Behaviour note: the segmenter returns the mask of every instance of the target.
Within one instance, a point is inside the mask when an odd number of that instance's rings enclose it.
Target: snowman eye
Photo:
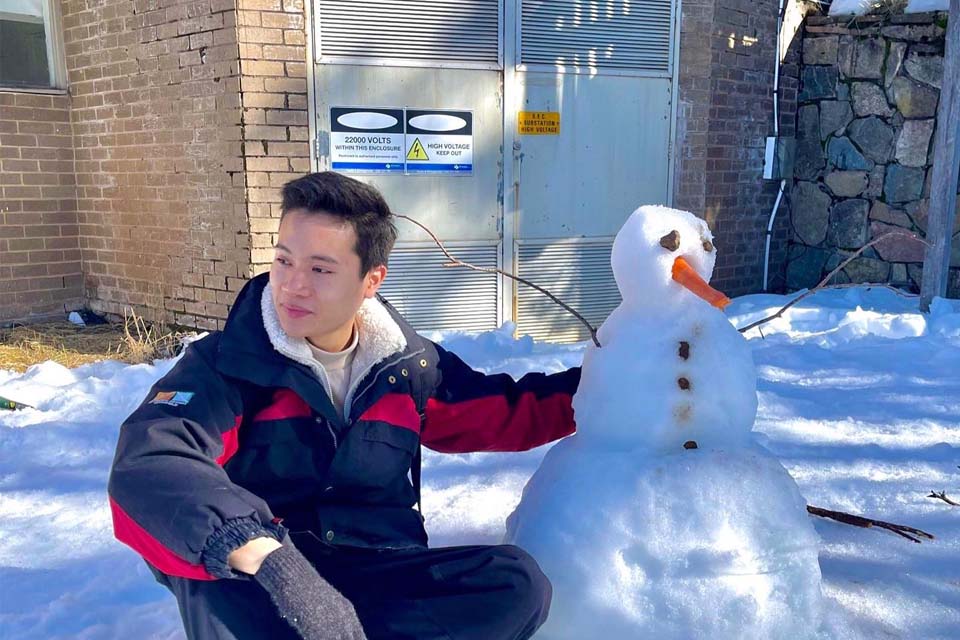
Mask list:
[[[713,251],[714,247],[711,241],[704,239],[702,241],[702,245],[704,250],[709,253]]]
[[[680,236],[678,231],[672,230],[671,232],[663,236],[660,240],[660,245],[672,252],[677,251],[680,246]]]

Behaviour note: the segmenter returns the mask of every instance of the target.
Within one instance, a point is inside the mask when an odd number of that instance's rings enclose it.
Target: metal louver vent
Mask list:
[[[320,50],[322,58],[343,58],[357,61],[381,59],[499,64],[500,0],[324,0],[316,3],[319,16]]]
[[[583,315],[593,326],[598,327],[621,301],[610,264],[612,241],[597,242],[557,242],[545,244],[521,244],[518,249],[518,275],[545,288]],[[531,336],[535,339],[556,342],[571,342],[589,339],[589,330],[571,314],[536,290],[520,284],[517,298],[518,334]]]
[[[599,69],[639,70],[665,73],[670,71],[672,14],[673,0],[609,0],[605,1],[585,0],[523,0],[521,28],[521,63]]]
[[[444,330],[485,331],[497,328],[498,280],[497,274],[443,266],[448,260],[434,245],[427,247],[396,247],[391,254],[388,276],[379,292],[418,330]],[[498,249],[496,245],[482,246],[459,246],[450,242],[446,247],[461,260],[479,266],[496,268],[498,264]]]

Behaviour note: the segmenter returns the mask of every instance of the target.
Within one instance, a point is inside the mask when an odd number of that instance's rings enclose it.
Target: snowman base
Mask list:
[[[758,448],[680,450],[677,454],[650,456],[639,453],[603,452],[585,448],[576,435],[553,446],[525,489],[522,502],[508,520],[506,541],[531,552],[555,587],[549,620],[536,636],[538,640],[597,638],[742,638],[799,640],[818,637],[822,616],[818,540],[795,482],[775,458]]]

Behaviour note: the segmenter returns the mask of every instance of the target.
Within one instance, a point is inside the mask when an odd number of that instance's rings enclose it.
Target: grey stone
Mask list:
[[[842,270],[835,274],[834,274],[828,284],[845,284],[850,283],[850,277]]]
[[[942,88],[943,68],[943,57],[938,55],[922,55],[917,52],[912,51],[907,57],[904,63],[907,73],[913,78],[924,83],[931,85],[939,89]]]
[[[846,83],[838,83],[836,91],[836,96],[837,100],[844,101],[850,101],[850,85]]]
[[[929,201],[928,197],[917,201],[906,204],[904,209],[918,229],[924,234],[926,234],[928,221]],[[955,235],[960,233],[960,200],[958,200],[957,205],[952,232]]]
[[[907,283],[908,280],[906,264],[897,263],[892,265],[891,276],[891,283]]]
[[[843,137],[839,138],[833,138],[828,142],[827,153],[830,166],[839,170],[846,170],[869,171],[873,169],[874,165],[873,161],[866,159],[854,146],[848,138]]]
[[[825,178],[825,182],[835,196],[840,197],[854,197],[860,195],[866,188],[868,184],[868,175],[866,171],[835,171],[828,174]]]
[[[893,147],[894,130],[875,115],[867,118],[858,119],[848,126],[848,134],[850,139],[862,152],[866,157],[879,163],[884,163],[889,160]]]
[[[878,198],[882,195],[883,189],[883,184],[886,167],[883,165],[876,165],[870,173],[868,187],[863,196],[870,198]]]
[[[884,188],[884,198],[889,203],[903,203],[919,199],[922,192],[925,173],[923,169],[907,167],[897,164],[892,164],[887,166]]]
[[[849,77],[852,73],[855,42],[853,37],[849,35],[844,35],[840,37],[838,45],[838,63],[837,65],[842,77]]]
[[[851,261],[844,269],[852,282],[859,283],[882,283],[887,281],[890,269],[889,264],[883,261],[869,258],[860,257]]]
[[[944,29],[936,24],[925,24],[923,25],[894,25],[883,27],[881,30],[882,35],[891,39],[927,43],[943,39],[944,35]]]
[[[828,230],[828,243],[839,248],[856,249],[867,243],[869,232],[867,221],[869,206],[868,201],[863,199],[852,199],[840,201],[832,207],[830,214],[830,222]]]
[[[915,284],[917,289],[919,290],[922,277],[922,265],[914,264],[907,264],[907,268],[909,279]]]
[[[824,37],[814,37],[803,39],[803,64],[808,65],[833,65],[837,63],[838,41],[838,36],[828,36]]]
[[[921,167],[926,165],[931,138],[934,130],[935,119],[927,119],[923,120],[905,120],[896,144],[895,159],[902,165],[914,167]]]
[[[794,158],[794,176],[800,179],[814,179],[825,165],[825,160],[820,138],[819,120],[817,104],[801,106],[798,113],[798,126],[797,139]]]
[[[838,75],[837,69],[832,66],[808,66],[803,68],[801,75],[802,88],[798,98],[802,102],[836,97],[836,87]]]
[[[822,101],[820,104],[820,135],[822,140],[825,140],[830,134],[838,132],[846,126],[853,118],[853,113],[849,101]]]
[[[885,45],[880,39],[874,38],[861,39],[843,38],[839,51],[839,68],[845,78],[866,79],[881,79],[885,53]]]
[[[948,298],[954,298],[952,299],[960,298],[960,269],[950,269],[948,273],[947,288],[946,294]]]
[[[920,241],[902,233],[885,238],[873,245],[882,259],[891,262],[922,262],[924,257],[925,245]],[[905,232],[900,228],[885,224],[874,220],[870,225],[871,240],[876,239],[892,232]]]
[[[913,224],[911,219],[903,210],[892,208],[888,205],[880,201],[875,201],[870,209],[869,218],[875,220],[888,224],[908,229],[912,228]]]
[[[821,280],[823,273],[823,267],[827,257],[827,251],[810,247],[804,247],[802,252],[788,263],[786,271],[787,288],[793,290],[813,287]]]
[[[912,220],[915,226],[925,235],[927,231],[927,227],[929,206],[929,199],[923,199],[908,203],[904,207],[907,214]]]
[[[816,245],[821,243],[826,237],[831,199],[829,195],[820,190],[816,183],[804,181],[799,181],[793,189],[791,195],[791,218],[796,236],[803,243],[809,245]]]
[[[901,76],[894,79],[891,88],[895,104],[905,118],[929,118],[935,116],[939,97],[939,91],[929,86]]]
[[[886,60],[884,75],[884,86],[889,87],[894,79],[898,74],[902,65],[907,47],[906,43],[900,42],[891,42]]]
[[[854,112],[860,117],[874,115],[888,117],[893,114],[893,109],[888,105],[886,96],[883,91],[878,85],[866,82],[855,82],[852,86],[852,100]]]

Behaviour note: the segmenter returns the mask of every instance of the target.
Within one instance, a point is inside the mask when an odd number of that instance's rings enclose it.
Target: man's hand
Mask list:
[[[231,552],[227,558],[227,562],[230,567],[238,571],[252,575],[257,573],[264,559],[269,554],[282,546],[280,542],[273,538],[261,537],[252,540]]]
[[[269,593],[271,600],[279,613],[305,640],[366,640],[365,634],[351,602],[320,576],[312,565],[292,544],[282,545],[277,544],[277,548],[260,558],[256,557],[259,550],[241,556],[258,565],[258,569],[253,575],[253,579]],[[237,550],[241,550],[258,539]]]

